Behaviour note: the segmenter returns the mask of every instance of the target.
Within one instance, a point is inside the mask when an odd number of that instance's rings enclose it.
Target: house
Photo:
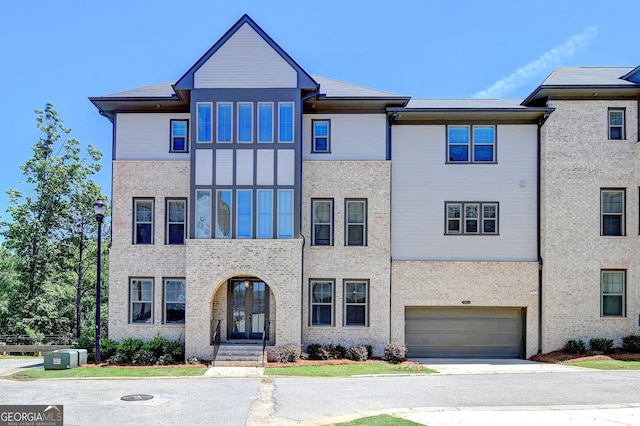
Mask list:
[[[638,233],[638,195],[635,170],[640,69],[586,69],[559,69],[523,102],[502,100],[432,100],[370,89],[307,73],[246,14],[178,80],[90,99],[113,124],[112,243],[110,252],[109,337],[184,338],[187,357],[212,358],[213,336],[229,343],[307,344],[311,343],[370,344],[379,355],[388,343],[406,343],[410,356],[525,357],[559,348],[568,338],[619,337],[639,330],[634,318],[639,315],[635,246]]]

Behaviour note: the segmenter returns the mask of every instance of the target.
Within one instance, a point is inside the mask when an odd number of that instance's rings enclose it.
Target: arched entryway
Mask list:
[[[227,340],[262,340],[264,335],[266,341],[270,339],[269,332],[270,326],[270,288],[266,283],[258,278],[252,277],[237,277],[228,280],[227,291],[227,299],[228,303],[227,314]]]

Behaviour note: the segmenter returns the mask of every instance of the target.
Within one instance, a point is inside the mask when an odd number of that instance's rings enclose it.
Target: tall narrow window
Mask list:
[[[473,162],[494,162],[494,157],[495,131],[495,126],[473,126]]]
[[[288,142],[293,142],[294,122],[293,120],[294,114],[294,104],[289,102],[285,103],[279,103],[279,142],[290,143]]]
[[[153,307],[153,279],[130,279],[130,323],[144,323],[149,324],[153,323],[152,307]]]
[[[273,238],[273,199],[273,192],[270,190],[258,190],[257,193],[257,238]]]
[[[330,120],[312,120],[312,152],[319,153],[330,153]]]
[[[232,119],[233,121],[232,113],[232,103],[217,103],[217,142],[225,143],[232,141]]]
[[[333,245],[333,200],[329,199],[312,199],[312,245],[317,246],[329,246]]]
[[[188,152],[188,120],[170,120],[171,133],[170,152]]]
[[[186,199],[168,199],[166,202],[166,244],[174,245],[179,245],[184,244],[185,240],[186,222]]]
[[[606,236],[621,236],[625,235],[625,208],[624,204],[625,200],[625,191],[618,189],[603,189],[601,192],[601,235]]]
[[[198,103],[197,106],[197,142],[201,143],[212,142],[212,103]]]
[[[488,234],[497,233],[497,204],[482,204],[482,233]]]
[[[154,201],[151,199],[134,199],[134,244],[153,244],[153,211]]]
[[[346,233],[345,245],[352,246],[365,246],[367,243],[366,239],[367,225],[367,204],[366,200],[346,200]]]
[[[332,326],[334,317],[333,311],[334,309],[334,282],[329,280],[311,280],[310,305],[310,325],[315,326]]]
[[[461,234],[461,204],[455,203],[448,203],[446,206],[446,234]]]
[[[164,279],[164,319],[165,323],[181,324],[185,323],[186,291],[186,284],[184,279]]]
[[[464,207],[465,216],[464,217],[464,229],[465,233],[470,234],[475,234],[479,233],[479,204],[465,204]]]
[[[231,200],[232,196],[231,190],[217,190],[216,213],[216,238],[231,238],[231,232],[232,202]]]
[[[253,103],[243,102],[238,103],[238,142],[253,142]]]
[[[625,303],[626,271],[622,270],[603,270],[601,273],[601,315],[606,317],[608,316],[621,317],[625,317]]]
[[[278,238],[293,238],[293,190],[278,190]]]
[[[252,238],[252,213],[253,209],[252,194],[252,190],[237,190],[237,238]]]
[[[368,283],[365,281],[345,281],[344,288],[345,293],[344,296],[345,305],[344,318],[344,322],[345,326],[368,326]]]
[[[616,109],[612,108],[608,110],[609,130],[609,140],[621,140],[625,139],[625,109]]]
[[[196,238],[211,238],[211,190],[196,190]]]
[[[258,103],[258,143],[266,143],[273,142],[273,103]]]

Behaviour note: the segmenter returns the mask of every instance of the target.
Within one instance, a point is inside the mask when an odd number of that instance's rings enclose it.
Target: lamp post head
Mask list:
[[[98,222],[102,222],[103,219],[106,213],[106,209],[107,207],[104,201],[100,198],[99,198],[94,202],[93,206],[96,219]]]

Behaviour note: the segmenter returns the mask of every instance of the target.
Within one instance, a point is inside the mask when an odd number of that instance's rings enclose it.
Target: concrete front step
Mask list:
[[[215,362],[215,366],[260,366],[264,365],[266,356],[263,359],[262,345],[223,344],[221,344],[219,348]]]

